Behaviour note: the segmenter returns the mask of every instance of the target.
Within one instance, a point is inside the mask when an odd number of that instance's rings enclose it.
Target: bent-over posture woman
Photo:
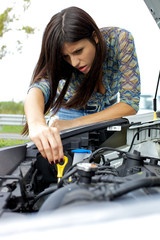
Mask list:
[[[25,111],[27,122],[24,132],[28,131],[31,139],[36,145],[43,157],[48,159],[50,163],[57,163],[63,159],[63,148],[60,136],[59,131],[69,128],[76,127],[82,125],[125,116],[134,114],[138,111],[140,95],[140,79],[139,68],[135,49],[134,40],[130,32],[124,29],[117,27],[106,27],[99,29],[91,16],[81,9],[76,7],[70,7],[54,15],[46,27],[43,37],[41,51],[25,101]],[[51,126],[47,126],[44,116],[50,109],[50,114],[58,116],[53,122]]]

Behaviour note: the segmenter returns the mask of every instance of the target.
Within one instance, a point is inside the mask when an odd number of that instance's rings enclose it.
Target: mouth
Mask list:
[[[85,72],[87,68],[87,65],[80,67],[77,69],[82,72]]]

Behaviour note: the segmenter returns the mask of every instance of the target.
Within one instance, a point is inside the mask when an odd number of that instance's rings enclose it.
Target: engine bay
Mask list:
[[[137,201],[142,200],[150,196],[150,199],[160,195],[160,160],[159,156],[160,150],[160,120],[153,121],[153,113],[149,113],[143,115],[131,116],[127,118],[116,119],[91,125],[87,125],[74,129],[70,129],[61,133],[61,136],[64,150],[65,158],[63,163],[50,165],[48,161],[41,156],[36,147],[32,142],[17,146],[1,148],[0,153],[0,162],[1,166],[0,173],[0,216],[3,218],[14,216],[26,215],[43,213],[47,211],[51,212],[66,209],[71,209],[75,206],[90,206],[93,204],[98,207],[101,203],[110,204],[114,203],[123,204],[129,201]],[[89,154],[84,155],[83,159],[74,160],[78,150],[87,150]]]

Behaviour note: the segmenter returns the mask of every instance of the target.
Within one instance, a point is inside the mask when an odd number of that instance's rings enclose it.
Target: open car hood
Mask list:
[[[144,1],[148,8],[150,12],[157,24],[160,29],[160,1],[158,0],[144,0]]]

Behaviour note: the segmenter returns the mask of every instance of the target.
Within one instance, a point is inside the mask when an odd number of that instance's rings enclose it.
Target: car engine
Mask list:
[[[107,121],[91,125],[86,125],[79,128],[71,129],[62,132],[61,136],[64,150],[65,158],[63,163],[50,165],[48,161],[41,156],[36,147],[32,142],[25,144],[16,146],[0,148],[0,214],[1,218],[24,215],[35,214],[39,214],[48,211],[56,211],[64,209],[70,209],[74,206],[82,206],[105,204],[113,203],[124,204],[128,201],[136,201],[143,198],[159,196],[160,190],[160,160],[159,156],[160,150],[160,120],[153,121],[152,117],[152,113],[133,117],[124,118]],[[75,153],[74,149],[89,150],[90,154],[74,164]],[[59,176],[59,171],[63,172]]]

